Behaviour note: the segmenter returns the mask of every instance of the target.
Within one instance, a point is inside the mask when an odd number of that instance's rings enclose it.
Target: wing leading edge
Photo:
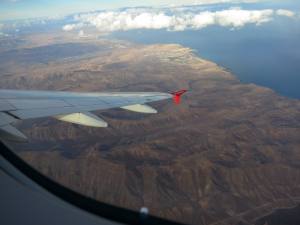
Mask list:
[[[104,110],[112,108],[121,108],[126,110],[144,113],[157,113],[157,111],[145,103],[169,99],[175,96],[177,92],[170,93],[156,92],[111,92],[93,93],[91,92],[87,93],[48,91],[31,91],[9,90],[0,90],[0,139],[4,139],[14,141],[25,141],[27,137],[11,125],[11,123],[21,120],[51,116],[59,120],[83,125],[97,127],[107,127],[107,123],[103,120],[89,111]]]

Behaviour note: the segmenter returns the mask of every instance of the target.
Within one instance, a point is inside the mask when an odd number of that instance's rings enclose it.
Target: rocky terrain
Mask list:
[[[77,191],[102,201],[136,210],[144,206],[148,207],[151,214],[190,224],[211,225],[263,224],[262,219],[276,209],[296,206],[300,199],[300,102],[280,96],[268,88],[260,87],[253,84],[242,84],[228,71],[212,62],[202,59],[195,55],[192,50],[178,45],[136,45],[126,42],[97,39],[89,40],[47,38],[43,45],[41,39],[35,46],[35,40],[32,36],[21,43],[18,49],[0,51],[0,88],[82,91],[161,91],[166,92],[184,88],[189,90],[181,105],[174,105],[171,101],[159,102],[151,105],[159,110],[159,114],[151,115],[143,115],[118,109],[95,112],[110,124],[108,128],[96,129],[60,122],[51,118],[23,121],[16,126],[31,139],[27,144],[11,144],[25,160],[48,176]]]

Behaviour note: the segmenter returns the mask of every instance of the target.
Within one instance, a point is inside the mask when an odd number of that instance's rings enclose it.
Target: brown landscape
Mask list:
[[[279,208],[296,207],[300,201],[300,101],[280,96],[270,89],[250,84],[243,84],[229,71],[209,61],[200,58],[190,49],[176,44],[160,45],[139,45],[122,41],[91,38],[81,39],[69,36],[44,34],[27,36],[20,40],[11,40],[13,44],[0,45],[0,88],[78,91],[158,91],[167,92],[179,89],[189,89],[188,93],[184,96],[180,105],[174,105],[171,100],[150,104],[160,112],[151,116],[117,109],[94,112],[109,123],[109,128],[91,128],[58,121],[52,118],[30,120],[18,123],[17,127],[29,137],[29,144],[10,144],[25,160],[51,178],[72,189],[101,201],[136,210],[144,206],[148,207],[151,214],[189,224],[210,225],[233,225],[264,224],[263,218]]]

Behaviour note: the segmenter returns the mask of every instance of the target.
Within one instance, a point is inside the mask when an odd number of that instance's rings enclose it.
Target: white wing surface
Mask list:
[[[27,139],[23,134],[11,125],[11,123],[21,120],[33,118],[38,118],[52,116],[60,120],[64,121],[88,126],[101,127],[106,127],[107,123],[95,115],[90,113],[90,111],[110,109],[111,108],[122,108],[127,110],[145,113],[156,113],[157,111],[151,107],[144,104],[151,102],[172,98],[177,93],[147,92],[122,92],[80,93],[74,92],[40,91],[1,90],[0,91],[0,139],[3,139],[15,141],[23,141]]]

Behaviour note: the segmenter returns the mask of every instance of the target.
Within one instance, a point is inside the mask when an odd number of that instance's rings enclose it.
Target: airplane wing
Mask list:
[[[26,141],[27,139],[24,135],[10,124],[20,120],[21,120],[51,116],[63,121],[89,126],[98,127],[107,127],[107,123],[103,120],[89,111],[110,109],[111,108],[121,108],[132,111],[143,113],[158,113],[155,109],[145,104],[151,102],[158,101],[166,99],[173,98],[175,103],[179,103],[179,98],[186,90],[171,93],[153,92],[95,92],[85,93],[69,92],[47,91],[31,91],[9,90],[0,90],[0,139],[15,141]]]

